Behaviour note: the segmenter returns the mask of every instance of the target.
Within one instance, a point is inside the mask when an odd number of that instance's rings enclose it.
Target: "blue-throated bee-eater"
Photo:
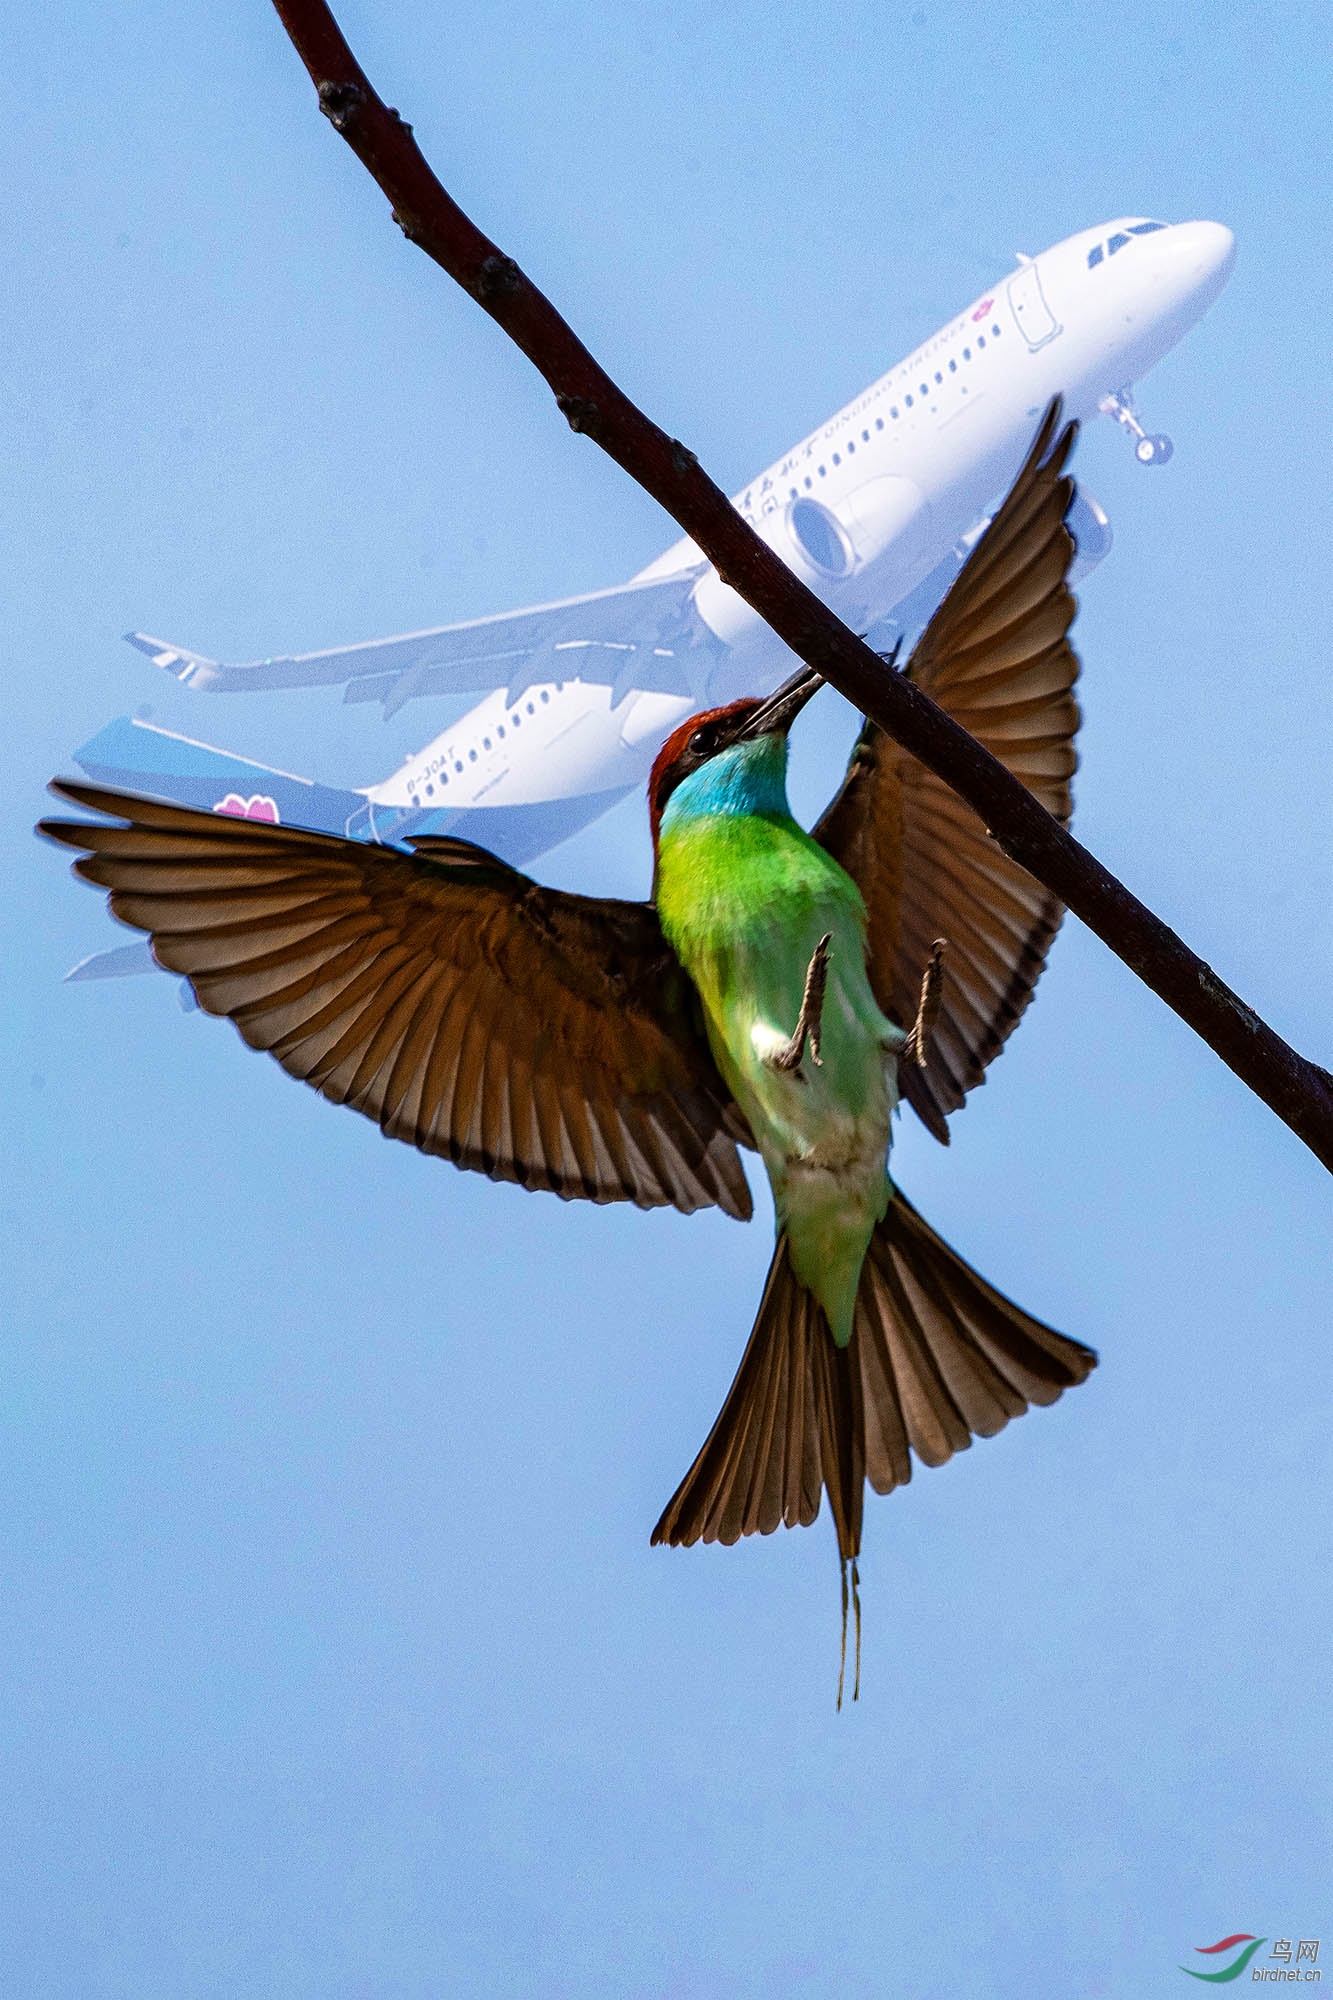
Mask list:
[[[649,783],[656,866],[652,901],[634,904],[551,891],[460,838],[419,837],[406,852],[271,823],[224,817],[67,780],[52,789],[104,821],[43,821],[40,831],[81,853],[75,872],[108,890],[113,914],[150,934],[158,963],[188,978],[200,1004],[331,1099],[376,1118],[385,1134],[498,1178],[572,1197],[752,1214],[738,1146],[759,1150],[776,1198],[777,1246],[750,1340],[715,1427],[654,1530],[653,1541],[686,1545],[812,1522],[827,1491],[842,1561],[845,1642],[848,1572],[855,1606],[865,1483],[884,1494],[910,1478],[912,1453],[931,1466],[1088,1376],[1096,1356],[1007,1301],[929,1229],[887,1175],[891,1114],[904,1096],[938,1139],[1025,1009],[1063,912],[1054,898],[1000,851],[971,809],[873,724],[861,733],[842,788],[811,834],[792,819],[786,795],[787,730],[822,680],[806,667],[769,699],[740,701],[688,721],[665,744]],[[1075,436],[1052,405],[1013,488],[914,650],[905,671],[1067,821],[1077,725],[1066,462]]]

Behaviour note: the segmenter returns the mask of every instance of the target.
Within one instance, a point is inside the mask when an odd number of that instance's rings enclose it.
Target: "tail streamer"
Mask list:
[[[780,1234],[749,1343],[712,1432],[653,1530],[652,1543],[686,1546],[812,1523],[827,1492],[838,1540],[842,1609],[838,1709],[844,1700],[849,1610],[855,1631],[852,1701],[859,1700],[861,1627],[858,1563],[865,1487],[884,1494],[911,1480],[913,1460],[937,1467],[979,1436],[992,1436],[1032,1404],[1049,1405],[1096,1367],[1096,1353],[1029,1315],[984,1280],[936,1234],[897,1190],[866,1251],[849,1345],[836,1347],[821,1308],[792,1271],[786,1234]]]

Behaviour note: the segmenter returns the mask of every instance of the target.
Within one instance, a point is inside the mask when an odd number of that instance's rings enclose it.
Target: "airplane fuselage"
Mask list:
[[[1132,217],[1071,236],[997,281],[937,333],[734,495],[734,503],[765,541],[847,622],[863,630],[886,616],[942,564],[1014,475],[1046,402],[1059,393],[1069,415],[1085,421],[1174,347],[1223,289],[1235,254],[1231,233],[1212,222],[1166,225]],[[567,647],[572,673],[513,694],[499,687],[366,796],[377,822],[428,813],[433,827],[475,811],[569,800],[569,832],[645,778],[658,747],[675,724],[703,704],[699,695],[618,689],[577,676],[578,644]],[[685,538],[637,574],[636,582],[697,571],[690,602],[711,661],[703,693],[709,703],[769,690],[791,667],[787,650]]]

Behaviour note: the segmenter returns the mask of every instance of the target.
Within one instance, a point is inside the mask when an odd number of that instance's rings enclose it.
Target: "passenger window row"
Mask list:
[[[909,394],[904,397],[902,406],[890,406],[889,416],[892,421],[899,420],[902,408],[911,409],[915,407],[915,397]],[[818,466],[815,476],[805,476],[803,483],[805,490],[811,490],[815,477],[824,478],[828,473],[828,464]],[[918,394],[923,399],[930,394],[929,384],[923,381],[919,386]],[[976,335],[976,347],[983,351],[987,344],[986,334]],[[1002,331],[997,321],[989,328],[992,339],[997,339]],[[944,383],[944,370],[935,370],[933,379],[937,386]],[[963,348],[962,360],[969,363],[973,357],[972,346]],[[874,420],[875,431],[884,431],[885,423],[881,416]],[[840,452],[834,452],[831,458],[832,466],[839,466],[842,461]],[[957,373],[957,359],[949,359],[948,373]],[[861,432],[862,443],[869,443],[871,433],[868,427]],[[856,448],[854,439],[845,444],[848,455],[854,454]],[[789,490],[789,499],[797,499],[799,489],[793,485]]]
[[[423,788],[427,796],[434,796],[437,781],[441,789],[449,783],[449,773],[442,767],[435,779],[426,783]],[[521,726],[524,712],[517,704],[509,717],[510,726],[515,729]],[[535,715],[537,702],[530,698],[526,703],[526,712],[529,717]],[[550,697],[549,690],[541,689],[538,698],[541,704],[549,703]],[[455,774],[463,772],[465,767],[461,758],[455,758],[454,767]],[[469,763],[478,761],[478,750],[472,747],[467,754]],[[482,749],[488,751],[493,747],[491,736],[482,738]],[[496,727],[496,737],[503,739],[506,733],[505,725],[501,724]],[[415,806],[421,802],[414,793],[410,801]]]

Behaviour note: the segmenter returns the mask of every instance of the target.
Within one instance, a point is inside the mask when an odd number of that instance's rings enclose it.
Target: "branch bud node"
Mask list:
[[[365,100],[366,92],[356,83],[342,83],[326,79],[317,86],[320,109],[338,131],[346,131]]]
[[[680,476],[697,466],[698,462],[696,454],[678,440],[672,439],[670,453],[672,468]]]
[[[513,259],[505,255],[492,253],[485,258],[480,267],[474,288],[476,297],[483,301],[489,298],[513,294],[519,289],[522,281],[522,273]]]
[[[558,405],[573,431],[580,433],[590,431],[598,413],[598,407],[595,401],[581,397],[558,394],[556,398]]]

